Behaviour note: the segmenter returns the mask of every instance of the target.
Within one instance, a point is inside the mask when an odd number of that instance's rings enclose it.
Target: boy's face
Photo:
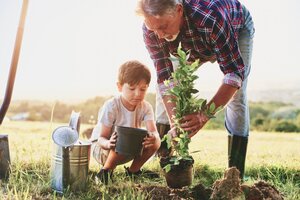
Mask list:
[[[132,85],[128,85],[130,84],[126,83],[122,85],[119,83],[117,83],[118,89],[122,94],[122,99],[125,107],[129,109],[135,109],[135,105],[136,107],[140,102],[144,100],[145,95],[149,85],[144,81],[146,80],[141,80],[138,84]]]

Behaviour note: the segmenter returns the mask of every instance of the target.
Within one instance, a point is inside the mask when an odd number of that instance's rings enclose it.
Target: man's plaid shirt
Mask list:
[[[170,54],[176,54],[177,48],[180,41],[184,51],[191,50],[190,61],[194,61],[196,59],[200,59],[201,64],[208,61],[213,62],[217,60],[221,70],[225,74],[223,82],[238,88],[241,87],[242,81],[244,78],[244,64],[238,46],[238,39],[239,31],[243,28],[244,20],[242,5],[236,0],[184,0],[183,4],[184,10],[184,20],[179,35],[175,41],[169,42],[164,39],[159,39],[154,32],[147,29],[145,25],[143,28],[144,36],[144,41],[156,68],[157,74],[157,80],[159,84],[161,92],[164,93],[166,89],[163,84],[164,80],[169,79],[173,70],[172,64],[169,58]]]

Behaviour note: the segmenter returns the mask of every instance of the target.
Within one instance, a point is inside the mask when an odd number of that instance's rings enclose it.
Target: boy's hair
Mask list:
[[[134,85],[139,83],[140,81],[145,80],[146,83],[149,84],[151,80],[151,75],[150,71],[145,65],[140,62],[136,60],[131,60],[133,61],[128,61],[121,65],[119,69],[118,78],[118,82],[122,85],[126,83],[127,83],[130,85]]]

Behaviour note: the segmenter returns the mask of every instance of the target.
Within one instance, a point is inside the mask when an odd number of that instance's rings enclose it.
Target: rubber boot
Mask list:
[[[167,145],[166,141],[162,141],[161,144],[160,148],[158,149],[157,154],[160,157],[166,157],[170,155],[171,153],[171,149],[170,151],[167,147]],[[157,130],[159,134],[161,139],[167,134],[170,129],[170,125],[166,124],[156,123]]]
[[[228,138],[228,161],[229,167],[233,167],[235,166],[240,172],[240,178],[242,182],[244,179],[245,162],[247,149],[248,139],[247,137],[238,136],[234,135],[229,135]]]

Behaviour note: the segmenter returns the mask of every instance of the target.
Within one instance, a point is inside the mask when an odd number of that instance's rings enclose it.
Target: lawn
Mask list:
[[[0,180],[0,199],[111,199],[151,199],[148,193],[142,190],[135,189],[145,185],[149,186],[153,185],[166,186],[163,176],[158,180],[143,180],[136,182],[124,178],[124,170],[123,166],[119,166],[116,170],[118,177],[115,184],[105,187],[100,183],[94,180],[93,175],[101,168],[92,158],[90,164],[90,179],[87,191],[67,192],[62,196],[57,194],[50,189],[50,179],[49,175],[53,145],[51,135],[54,129],[65,124],[33,122],[4,122],[0,128],[0,134],[9,134],[9,140],[12,172],[8,181],[4,181]],[[246,165],[246,174],[249,178],[246,183],[252,183],[258,180],[262,179],[274,185],[279,191],[283,193],[286,199],[300,199],[300,134],[288,133],[274,133],[252,132],[249,141]],[[196,184],[200,182],[209,187],[217,179],[221,177],[227,166],[227,135],[225,131],[214,131],[202,130],[193,138],[190,148],[192,155],[195,160],[195,178],[193,184]],[[153,157],[144,167],[161,173],[157,158]],[[89,125],[81,125],[81,132],[86,129],[92,127]]]

